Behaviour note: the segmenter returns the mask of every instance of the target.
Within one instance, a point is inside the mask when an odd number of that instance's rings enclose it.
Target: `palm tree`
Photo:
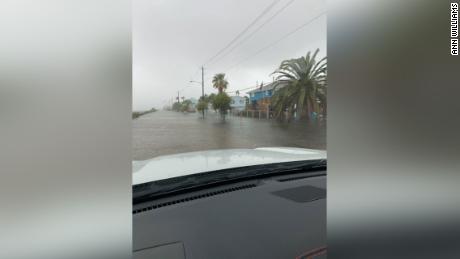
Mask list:
[[[310,118],[312,112],[319,113],[319,108],[318,99],[325,104],[327,85],[326,79],[327,75],[327,62],[325,57],[317,63],[315,58],[320,49],[317,49],[311,57],[309,51],[306,56],[298,58],[283,61],[277,70],[271,74],[277,74],[275,90],[272,100],[273,109],[276,117],[280,117],[286,110],[290,115],[295,111],[299,112],[299,116]],[[276,89],[282,85],[283,87]]]
[[[217,73],[213,78],[212,83],[214,88],[218,89],[218,92],[221,93],[226,89],[228,85],[228,81],[225,78],[225,73]]]

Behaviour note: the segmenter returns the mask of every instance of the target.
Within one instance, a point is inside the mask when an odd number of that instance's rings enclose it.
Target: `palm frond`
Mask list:
[[[286,60],[282,62],[278,68],[272,74],[276,74],[276,83],[274,87],[275,92],[272,98],[272,105],[274,109],[275,116],[279,116],[287,109],[292,113],[295,106],[300,113],[307,111],[317,111],[318,104],[315,102],[318,98],[321,102],[325,102],[327,85],[327,58],[325,57],[316,62],[319,49],[316,49],[314,53],[309,52],[304,56],[299,58]],[[281,85],[285,86],[281,88],[277,88]]]

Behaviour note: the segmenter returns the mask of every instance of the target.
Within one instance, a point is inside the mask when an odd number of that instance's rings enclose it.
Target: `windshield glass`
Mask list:
[[[223,1],[226,11],[222,12],[222,5],[202,4],[186,1],[134,1],[133,6],[133,98],[132,133],[133,185],[183,176],[240,167],[322,159],[326,158],[327,82],[326,17],[326,1],[275,1],[270,4],[265,1]],[[177,10],[188,10],[179,14]]]

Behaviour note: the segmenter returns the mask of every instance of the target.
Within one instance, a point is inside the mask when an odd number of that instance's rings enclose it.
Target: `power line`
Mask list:
[[[268,7],[263,10],[261,14],[258,15],[254,21],[253,21],[241,32],[223,48],[219,51],[213,56],[204,63],[206,65],[228,48],[235,42],[245,33],[256,23],[281,0],[274,0]]]
[[[253,54],[247,57],[233,65],[225,69],[225,73],[234,68],[240,64],[259,54],[269,48],[275,45],[281,41],[295,33],[308,25],[325,14],[326,14],[326,11],[325,11],[321,13],[300,26],[281,37],[275,41],[271,43],[260,49]]]
[[[260,85],[256,85],[254,86],[253,86],[245,88],[239,89],[233,91],[229,91],[226,93],[233,93],[239,91],[243,91],[251,89],[260,87]]]
[[[255,56],[269,48],[275,45],[284,39],[290,36],[308,25],[325,14],[326,14],[326,11],[324,11],[319,14],[305,23],[301,25],[292,31],[284,35],[273,42],[258,50],[258,51],[242,60],[237,63],[226,69],[225,68],[225,73],[247,60]],[[241,91],[253,88],[260,87],[257,85],[255,86],[242,89],[240,89],[233,91],[228,92],[231,93],[238,91]]]
[[[231,91],[225,91],[228,93],[233,93],[237,91],[242,91],[255,88],[260,87],[259,83],[258,85],[257,83],[256,85],[240,89],[238,89]],[[208,77],[210,78],[205,79],[205,81],[210,79],[213,77]]]
[[[252,32],[235,45],[228,51],[225,54],[221,55],[221,57],[214,61],[209,63],[209,64],[218,62],[219,61],[230,53],[239,46],[250,38],[254,35],[262,28],[277,16],[282,12],[290,5],[296,0],[292,0],[288,2],[273,15],[269,18],[262,24],[258,27]]]
[[[201,67],[198,67],[196,71],[194,72],[193,76],[190,77],[190,81],[197,81],[195,79],[198,74],[198,73],[201,69]]]

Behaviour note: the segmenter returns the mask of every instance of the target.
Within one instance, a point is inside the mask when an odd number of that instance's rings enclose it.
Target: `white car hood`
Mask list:
[[[133,185],[181,176],[218,170],[232,168],[265,164],[306,160],[327,159],[327,151],[298,148],[272,147],[263,147],[265,148],[247,149],[230,149],[214,150],[184,153],[179,154],[156,157],[152,159],[141,161],[133,161],[133,176],[132,183]]]

